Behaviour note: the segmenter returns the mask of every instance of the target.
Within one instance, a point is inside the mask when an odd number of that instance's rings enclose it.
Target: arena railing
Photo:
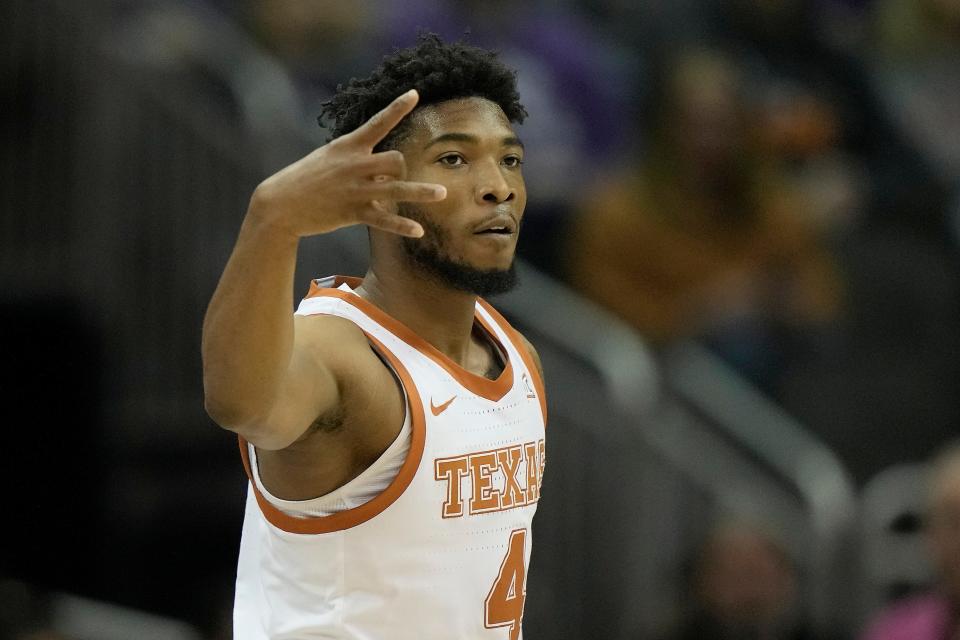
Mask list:
[[[631,433],[682,469],[695,484],[713,493],[733,511],[764,518],[780,525],[788,541],[804,562],[807,573],[807,601],[814,625],[827,631],[848,624],[854,602],[849,591],[851,565],[844,559],[859,507],[852,479],[836,455],[805,427],[765,397],[709,351],[693,342],[676,345],[658,359],[637,333],[609,313],[528,266],[522,265],[520,270],[523,289],[502,299],[506,312],[578,354],[601,373],[613,399],[643,427]],[[662,417],[676,411],[682,414],[681,424],[649,418],[654,411]],[[795,502],[787,493],[799,495],[803,518],[782,507]],[[731,466],[751,470],[741,484],[734,481]],[[726,452],[728,459],[693,454],[708,445],[715,453]],[[734,450],[709,437],[712,430],[738,445]],[[773,476],[778,479],[772,487],[759,491]],[[740,493],[749,486],[752,498]]]

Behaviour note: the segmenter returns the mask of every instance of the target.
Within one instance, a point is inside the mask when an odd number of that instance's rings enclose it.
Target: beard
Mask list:
[[[412,266],[436,282],[454,289],[483,297],[505,293],[516,287],[517,277],[513,260],[507,269],[480,269],[466,263],[463,259],[452,256],[449,250],[449,233],[428,219],[417,206],[410,203],[398,203],[398,213],[421,224],[425,234],[420,238],[402,237],[402,244],[404,251]]]

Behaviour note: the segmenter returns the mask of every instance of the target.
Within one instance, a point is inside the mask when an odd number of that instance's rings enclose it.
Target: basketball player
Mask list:
[[[544,463],[545,397],[537,352],[481,297],[505,291],[514,283],[513,258],[527,195],[521,169],[525,149],[511,126],[527,115],[518,100],[514,75],[489,52],[424,35],[415,47],[394,53],[368,78],[349,82],[323,109],[336,121],[331,142],[264,181],[253,194],[239,237],[211,302],[204,324],[203,347],[206,406],[216,423],[239,434],[241,453],[250,481],[238,568],[234,614],[235,638],[520,639],[532,519],[539,496]],[[334,277],[315,281],[294,315],[291,293],[298,239],[360,223],[370,228],[370,265],[362,280]]]

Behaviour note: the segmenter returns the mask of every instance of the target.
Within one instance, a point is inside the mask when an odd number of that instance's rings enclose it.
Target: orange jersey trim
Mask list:
[[[493,317],[508,336],[525,364],[533,379],[533,383],[537,392],[545,427],[547,420],[547,410],[544,380],[522,335],[495,309],[483,299],[478,299],[481,306]]]
[[[242,461],[261,512],[269,523],[286,532],[300,534],[322,534],[348,529],[364,523],[381,513],[397,500],[411,483],[421,462],[425,443],[425,419],[422,401],[409,373],[396,356],[374,337],[366,333],[368,339],[378,352],[386,358],[401,381],[410,407],[412,427],[412,436],[410,448],[397,476],[383,492],[362,505],[327,516],[304,518],[290,516],[271,504],[257,487],[253,477],[246,440],[240,437],[239,442]]]
[[[492,401],[499,401],[511,390],[514,380],[514,371],[507,352],[500,343],[496,333],[482,316],[476,314],[476,319],[484,330],[506,357],[504,369],[496,380],[492,380],[464,369],[405,325],[360,296],[334,288],[321,288],[313,281],[306,298],[326,296],[340,299],[359,309],[382,326],[440,366],[463,386],[475,394]],[[334,287],[345,283],[354,288],[361,283],[361,279],[341,276],[336,276]],[[526,354],[526,349],[523,345],[519,353]]]

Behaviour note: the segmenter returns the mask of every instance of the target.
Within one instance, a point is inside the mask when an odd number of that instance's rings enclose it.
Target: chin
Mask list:
[[[463,255],[455,257],[446,251],[442,244],[421,242],[408,238],[402,238],[402,244],[411,267],[419,271],[427,277],[455,290],[467,292],[483,297],[504,293],[512,289],[516,283],[516,276],[513,260],[513,251],[502,251],[492,256],[488,253],[481,259],[470,259],[481,257]]]
[[[486,251],[466,251],[461,254],[461,261],[466,265],[472,268],[480,270],[507,270],[511,268],[515,260],[515,250],[512,247],[508,250]]]
[[[474,270],[482,272],[506,272],[514,268],[514,260],[511,256],[511,260],[478,261],[467,264],[468,267]]]

